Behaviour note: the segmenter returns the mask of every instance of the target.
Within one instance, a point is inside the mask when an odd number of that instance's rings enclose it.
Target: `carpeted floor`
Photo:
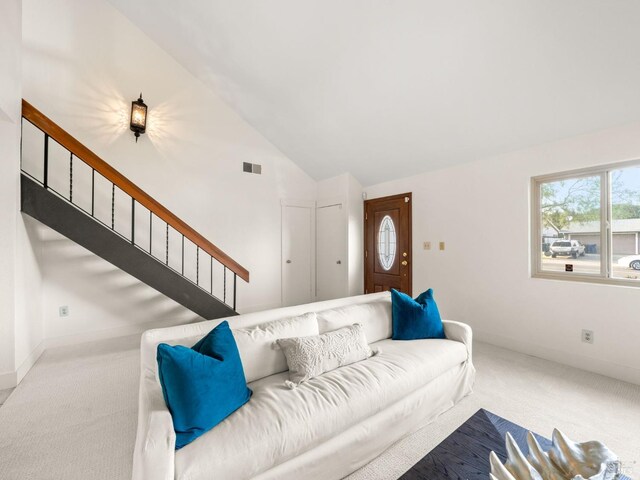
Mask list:
[[[132,450],[135,437],[138,382],[139,337],[135,336],[48,350],[0,409],[0,476],[3,480],[104,479],[130,479]],[[473,353],[478,373],[475,392],[432,424],[400,441],[377,459],[348,478],[352,480],[396,479],[470,416],[481,407],[547,436],[555,426],[576,440],[600,439],[622,458],[627,475],[640,478],[640,387],[484,344],[477,344]]]

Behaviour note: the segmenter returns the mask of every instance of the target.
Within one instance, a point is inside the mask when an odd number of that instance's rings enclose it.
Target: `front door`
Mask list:
[[[412,295],[412,250],[411,227],[412,223],[411,208],[411,193],[375,199],[365,201],[365,293],[388,291],[392,288]]]

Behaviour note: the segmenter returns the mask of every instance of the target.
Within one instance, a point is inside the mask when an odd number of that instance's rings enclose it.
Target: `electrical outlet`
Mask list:
[[[429,241],[424,241],[423,244],[423,249],[426,250],[430,250],[431,248],[431,242]]]
[[[446,250],[445,249],[445,243],[446,242],[443,241],[439,242],[439,249],[442,251]]]
[[[594,342],[594,332],[591,330],[582,329],[582,342],[585,343],[593,344]]]
[[[65,305],[59,307],[59,317],[68,317],[69,315],[69,307]]]

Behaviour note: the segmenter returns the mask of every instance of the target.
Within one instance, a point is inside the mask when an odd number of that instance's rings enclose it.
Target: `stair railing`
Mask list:
[[[237,276],[249,283],[249,272],[233,259],[106,162],[86,147],[25,100],[22,100],[22,116],[23,142],[21,146],[21,172],[103,225],[152,257],[235,310],[237,299]],[[41,132],[44,137],[41,172],[29,172],[24,161],[24,120]],[[64,150],[68,155],[68,193],[62,193],[55,189],[51,181],[50,148],[55,144],[57,151]],[[79,168],[73,164],[78,160],[90,168],[91,200],[90,205],[81,206],[79,202],[74,200],[74,170]],[[111,218],[106,221],[96,214],[96,181],[101,177],[111,185]],[[116,207],[116,192],[125,194],[130,200],[130,225],[128,233],[116,227]],[[147,249],[135,240],[140,235],[136,230],[140,207],[149,212],[149,242]],[[169,255],[170,228],[181,236],[181,259],[178,268],[170,264]],[[153,244],[154,234],[154,219],[164,225],[165,233],[164,259],[154,253]],[[195,279],[185,274],[185,242],[191,242],[196,248]],[[209,256],[209,282],[204,282],[201,273],[201,251],[205,261]],[[227,281],[228,275],[232,275],[232,282]]]

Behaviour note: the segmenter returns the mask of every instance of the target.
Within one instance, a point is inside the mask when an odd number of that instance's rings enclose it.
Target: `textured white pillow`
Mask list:
[[[315,312],[310,312],[302,315],[268,322],[252,327],[233,330],[233,334],[240,354],[247,383],[275,374],[287,371],[287,361],[283,352],[274,347],[274,341],[281,338],[315,335],[319,333]]]
[[[325,310],[317,313],[317,318],[320,334],[358,323],[362,324],[367,339],[370,344],[391,337],[392,333],[391,297],[368,303],[350,305],[343,307]]]
[[[284,351],[289,369],[289,380],[286,385],[293,388],[301,383],[331,370],[363,360],[371,356],[374,352],[369,348],[362,324],[354,324],[354,325],[319,335],[293,338],[284,338],[276,341],[279,346]]]

